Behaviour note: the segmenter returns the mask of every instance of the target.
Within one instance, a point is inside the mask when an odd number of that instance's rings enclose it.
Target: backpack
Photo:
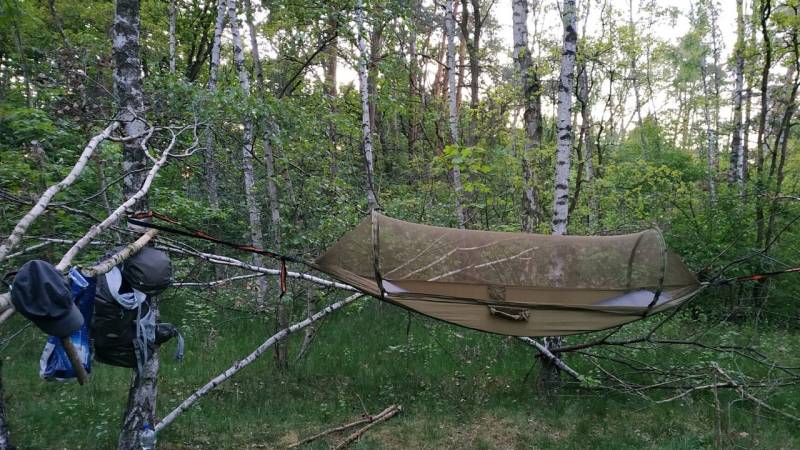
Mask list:
[[[95,310],[91,326],[94,343],[95,357],[98,362],[121,367],[136,368],[140,376],[146,362],[150,359],[157,346],[174,336],[178,336],[178,350],[177,359],[183,359],[183,340],[173,325],[157,323],[151,304],[153,297],[168,287],[171,282],[171,262],[166,254],[151,247],[145,247],[119,266],[98,278],[94,302]]]

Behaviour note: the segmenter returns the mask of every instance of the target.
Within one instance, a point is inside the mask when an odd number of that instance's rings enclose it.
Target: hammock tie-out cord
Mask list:
[[[287,273],[286,262],[288,261],[302,264],[313,267],[311,263],[299,257],[283,254],[249,245],[230,242],[213,236],[201,230],[189,228],[170,216],[165,215],[152,210],[148,211],[138,212],[131,214],[128,218],[128,222],[134,225],[144,227],[197,239],[200,239],[227,246],[240,251],[262,255],[279,261],[280,267],[279,283],[282,297],[287,291]],[[170,226],[155,223],[144,220],[145,219],[157,219],[174,225]]]

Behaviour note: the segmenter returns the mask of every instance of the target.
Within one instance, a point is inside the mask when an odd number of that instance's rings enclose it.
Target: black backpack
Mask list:
[[[140,374],[143,367],[157,346],[175,336],[179,337],[178,359],[182,358],[183,348],[182,341],[176,328],[170,324],[156,322],[150,303],[153,297],[161,292],[170,285],[172,272],[170,260],[165,253],[150,247],[145,247],[119,266],[107,274],[98,277],[92,325],[92,334],[94,342],[95,358],[100,362],[120,367],[137,368]],[[120,297],[124,297],[126,301],[121,303]]]

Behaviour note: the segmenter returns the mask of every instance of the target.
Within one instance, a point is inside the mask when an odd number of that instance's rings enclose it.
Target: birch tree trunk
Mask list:
[[[112,53],[114,64],[114,86],[120,112],[120,117],[126,136],[142,136],[146,126],[144,119],[144,102],[141,79],[141,63],[139,58],[140,10],[140,0],[117,0],[112,32]],[[159,362],[158,348],[156,349],[149,361],[145,364],[142,377],[134,374],[129,392],[127,405],[117,446],[118,450],[133,450],[141,448],[140,437],[144,423],[155,424],[155,419]],[[126,175],[123,181],[123,193],[126,200],[136,196],[147,176],[147,172],[143,170],[147,163],[147,157],[142,146],[142,137],[124,142],[123,150],[123,171]],[[147,196],[143,195],[134,204],[132,208],[136,210],[144,210],[148,208]],[[154,301],[150,307],[158,318],[158,304]]]
[[[263,248],[263,236],[261,220],[261,210],[258,200],[256,190],[253,163],[253,117],[246,117],[244,125],[242,156],[242,164],[246,202],[248,208],[251,242],[253,246]],[[241,40],[235,0],[227,0],[228,18],[230,25],[233,47],[233,60],[237,71],[240,88],[246,96],[250,96],[250,82],[244,59],[244,51]],[[268,287],[265,279],[259,277],[258,284],[258,303],[263,304]],[[257,266],[263,266],[261,255],[253,254],[253,264]]]
[[[217,12],[210,59],[210,69],[208,85],[208,89],[211,94],[215,93],[217,89],[217,81],[220,62],[221,41],[226,15],[226,0],[217,0]],[[218,179],[214,151],[214,143],[213,132],[210,126],[206,126],[205,170],[206,174],[207,190],[209,203],[213,209],[219,209],[219,196]]]
[[[328,32],[333,35],[332,39],[325,51],[324,62],[324,75],[325,79],[324,92],[330,104],[330,110],[331,118],[328,120],[327,129],[328,138],[330,142],[329,151],[329,170],[331,179],[335,180],[339,173],[337,151],[337,132],[336,125],[332,117],[336,112],[335,99],[337,95],[337,75],[338,53],[338,21],[336,15],[332,13],[328,18]]]
[[[470,106],[468,118],[469,122],[469,129],[465,134],[466,146],[474,146],[477,142],[476,130],[479,99],[479,93],[481,69],[480,61],[481,39],[483,24],[484,19],[482,15],[480,0],[461,0],[461,15],[462,19],[459,24],[461,29],[461,35],[464,41],[469,61],[470,79]],[[472,32],[470,37],[470,4],[472,12]]]
[[[764,0],[760,3],[758,18],[763,40],[763,63],[760,84],[760,109],[758,121],[756,152],[756,169],[757,173],[756,196],[765,194],[764,167],[765,135],[768,110],[769,75],[772,62],[772,48],[768,25],[769,16],[771,12],[771,0]],[[764,220],[764,201],[756,201],[756,248],[761,248],[764,242],[765,225]]]
[[[176,71],[176,15],[177,13],[176,0],[170,0],[168,13],[169,27],[169,73],[174,75]]]
[[[370,118],[368,72],[367,63],[368,53],[366,47],[366,43],[364,25],[364,13],[363,0],[358,0],[356,8],[356,15],[358,39],[359,57],[358,67],[359,83],[362,111],[362,146],[365,163],[366,181],[366,191],[368,204],[368,208],[370,212],[379,207],[378,199],[375,188],[374,179],[374,159],[372,143],[372,134]]]
[[[730,182],[738,185],[740,192],[743,188],[744,175],[743,172],[744,150],[744,132],[742,108],[743,104],[744,74],[745,59],[744,61],[745,34],[743,6],[743,0],[736,0],[737,16],[737,40],[735,50],[735,72],[733,133],[731,147],[730,166]]]
[[[575,25],[575,0],[563,0],[562,18],[564,30],[562,58],[559,78],[557,120],[556,125],[557,147],[555,175],[554,206],[552,224],[552,234],[557,235],[563,235],[567,233],[568,214],[570,159],[572,147],[572,126],[571,121],[572,95],[574,87],[574,72],[577,44],[577,31]],[[551,360],[542,359],[539,375],[539,385],[542,392],[548,394],[556,390],[560,385],[560,375],[558,366]],[[563,279],[564,260],[557,257],[551,263],[551,277],[557,280]],[[550,348],[561,345],[561,339],[557,337],[543,339],[545,347]]]
[[[14,450],[15,448],[11,442],[10,434],[6,417],[5,400],[5,393],[2,381],[2,361],[0,361],[0,450]]]
[[[257,87],[261,90],[264,85],[263,68],[260,57],[256,30],[254,26],[254,22],[252,6],[250,0],[243,0],[243,4],[245,9],[245,16],[248,27],[250,40],[251,51],[254,67],[254,73]]]
[[[720,65],[720,49],[718,19],[718,12],[715,2],[711,0],[708,4],[710,18],[712,46],[713,74],[713,107],[712,111],[713,119],[714,143],[712,155],[712,161],[715,178],[719,172],[720,166],[719,147],[720,123],[720,92],[721,88]]]
[[[455,48],[455,31],[454,0],[445,0],[445,29],[447,44],[447,62],[446,60],[448,83],[449,123],[451,144],[458,147],[458,119],[457,98]],[[465,228],[465,217],[463,207],[463,188],[461,180],[461,173],[459,165],[454,162],[451,172],[455,193],[455,202],[456,216],[459,228]]]
[[[564,40],[558,90],[558,107],[556,128],[557,140],[557,152],[556,157],[554,207],[552,223],[552,232],[556,235],[566,234],[568,218],[570,158],[572,147],[572,126],[571,121],[572,95],[574,87],[574,72],[577,41],[577,32],[575,26],[575,0],[564,0],[563,8]]]
[[[112,49],[114,89],[119,109],[119,120],[123,125],[125,136],[142,136],[147,126],[143,119],[144,105],[141,78],[142,64],[139,56],[140,0],[116,0],[116,9],[112,31]],[[137,192],[142,184],[146,175],[147,156],[141,146],[141,138],[124,141],[123,146],[123,194],[127,199]],[[148,210],[148,200],[144,197],[133,206],[133,210]]]
[[[716,201],[716,192],[715,177],[716,173],[715,166],[715,156],[716,139],[710,106],[708,83],[708,73],[706,55],[703,55],[700,62],[703,93],[703,109],[704,119],[706,126],[706,149],[705,153],[707,165],[707,184],[709,192],[709,196],[712,202]]]
[[[272,128],[269,118],[264,118],[262,125],[263,132],[262,141],[267,177],[267,186],[270,211],[272,238],[272,245],[275,251],[281,253],[281,229],[280,200],[275,175],[275,161],[271,138]],[[260,57],[256,30],[253,19],[250,0],[243,0],[246,11],[246,16],[251,46],[251,55],[255,69],[258,92],[265,92],[262,63]],[[287,311],[281,297],[278,297],[276,304],[276,329],[279,330],[288,327]],[[283,369],[288,368],[287,346],[285,340],[275,345],[275,357],[278,368]]]
[[[580,102],[581,125],[580,134],[580,144],[584,150],[583,161],[582,159],[583,175],[578,169],[577,178],[584,177],[588,199],[589,210],[588,222],[590,229],[593,229],[597,222],[597,211],[599,208],[597,198],[593,190],[594,171],[592,127],[593,125],[590,109],[589,99],[590,95],[589,84],[589,68],[584,64],[582,68],[579,72],[578,81],[578,88],[576,97]],[[577,202],[578,195],[576,186],[576,191],[573,204]]]
[[[527,25],[528,11],[528,0],[513,0],[512,5],[514,56],[516,67],[520,77],[520,85],[523,104],[523,121],[526,138],[522,155],[523,197],[522,229],[526,232],[533,232],[542,215],[538,191],[536,190],[537,179],[533,164],[536,150],[540,147],[542,132],[540,83],[537,75],[532,67],[532,59],[528,44],[528,29]]]

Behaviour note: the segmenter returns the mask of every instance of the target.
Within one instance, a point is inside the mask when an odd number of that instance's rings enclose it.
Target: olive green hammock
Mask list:
[[[315,268],[372,296],[434,318],[478,330],[512,336],[545,336],[584,333],[619,326],[680,305],[704,287],[687,268],[680,258],[666,247],[661,233],[656,230],[617,236],[557,236],[444,228],[405,222],[374,212],[311,264]]]

